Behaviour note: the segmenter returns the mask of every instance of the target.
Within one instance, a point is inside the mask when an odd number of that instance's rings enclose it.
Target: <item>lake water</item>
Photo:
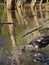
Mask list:
[[[18,11],[14,10],[16,11],[11,11],[12,13],[13,21],[15,22],[14,29],[15,36],[16,46],[19,48],[23,45],[27,44],[29,42],[33,39],[39,36],[42,36],[49,35],[49,11],[45,11],[37,12],[33,13],[35,14],[35,20],[33,15],[32,15],[29,7],[26,7],[25,12],[24,19],[25,17],[26,21],[21,21],[19,17],[18,16],[19,20],[18,22],[17,19],[17,13],[16,12]],[[5,25],[1,26],[1,34],[0,35],[4,37],[5,37],[6,41],[6,44],[4,41],[3,44],[0,44],[0,59],[4,58],[5,55],[9,56],[7,55],[9,54],[10,56],[10,54],[12,50],[11,40],[10,37],[8,25]],[[26,56],[23,56],[22,61],[23,59],[22,64],[23,65],[42,65],[40,63],[36,62],[35,62],[29,57],[26,58]],[[42,52],[48,56],[49,56],[49,44],[48,46],[40,50]],[[30,33],[30,34],[27,35],[23,37],[23,35],[37,28],[37,27],[41,26],[42,26],[40,29]],[[5,21],[4,21],[1,19],[0,18],[1,22],[5,22],[7,20],[4,18]],[[3,61],[3,65],[9,65],[8,64],[8,61],[7,64],[6,63],[4,64],[4,63]],[[36,24],[37,22],[38,24],[39,25]],[[0,39],[1,41],[3,40],[1,39]],[[0,64],[2,65],[2,63]],[[0,12],[0,14],[1,14],[1,13]],[[14,14],[15,14],[15,15],[14,16]],[[36,53],[35,52],[35,54],[36,54]]]

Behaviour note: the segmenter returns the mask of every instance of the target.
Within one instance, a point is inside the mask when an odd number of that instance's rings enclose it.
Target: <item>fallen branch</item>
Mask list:
[[[21,36],[23,37],[39,29],[43,27],[41,26],[38,27],[30,31],[23,35]]]

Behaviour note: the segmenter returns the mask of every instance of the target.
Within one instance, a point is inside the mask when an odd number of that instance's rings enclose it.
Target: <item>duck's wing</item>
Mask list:
[[[39,43],[44,39],[42,38],[39,38],[35,39],[35,42]]]
[[[45,39],[41,40],[42,45],[44,43],[49,44],[49,38],[43,38]]]

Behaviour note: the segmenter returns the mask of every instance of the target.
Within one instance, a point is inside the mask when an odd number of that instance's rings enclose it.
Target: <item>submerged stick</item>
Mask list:
[[[37,30],[43,26],[40,26],[34,29],[29,32],[28,32],[25,34],[21,36],[23,37]]]

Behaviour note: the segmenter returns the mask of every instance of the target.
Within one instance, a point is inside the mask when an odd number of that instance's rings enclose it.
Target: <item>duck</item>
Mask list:
[[[39,49],[46,47],[49,43],[49,36],[41,36],[43,37],[38,37],[32,40],[30,40],[32,41],[26,44],[27,45],[22,46],[21,50],[22,50],[24,53],[27,47],[34,47],[35,51],[39,51]]]
[[[35,47],[37,49],[41,48],[39,49],[46,47],[49,43],[49,36],[44,36],[36,38],[27,44],[27,45],[31,46],[31,45]]]

